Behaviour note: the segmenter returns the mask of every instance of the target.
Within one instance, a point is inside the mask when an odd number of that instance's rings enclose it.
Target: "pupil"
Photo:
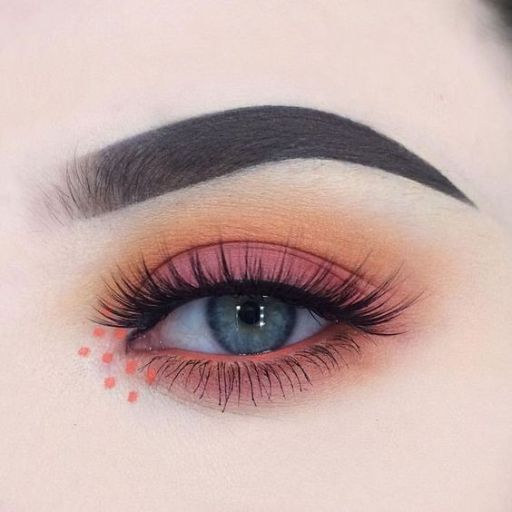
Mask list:
[[[260,323],[260,315],[263,309],[263,306],[260,307],[260,305],[254,301],[250,300],[245,302],[241,307],[240,305],[238,312],[238,316],[239,320],[247,324],[252,325]]]

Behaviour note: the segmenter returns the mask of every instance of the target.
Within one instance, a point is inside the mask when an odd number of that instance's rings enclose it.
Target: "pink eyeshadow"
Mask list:
[[[283,267],[285,270],[284,281],[300,286],[301,284],[318,275],[319,269],[326,269],[324,284],[328,284],[331,279],[333,286],[350,278],[352,274],[344,268],[331,264],[323,258],[294,249],[272,244],[248,242],[228,242],[221,245],[215,245],[200,247],[178,255],[169,260],[156,270],[156,274],[166,275],[172,269],[176,270],[187,282],[197,283],[191,262],[195,257],[199,262],[205,274],[210,276],[215,280],[222,280],[222,256],[224,256],[231,274],[236,278],[245,276],[249,268],[249,274],[256,274],[270,280],[279,274]]]

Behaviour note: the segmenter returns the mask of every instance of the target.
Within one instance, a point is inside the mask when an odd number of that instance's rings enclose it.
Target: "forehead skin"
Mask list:
[[[38,510],[96,510],[100,501],[109,510],[136,511],[145,502],[150,510],[241,510],[272,510],[282,493],[287,499],[276,510],[503,512],[510,509],[510,409],[502,406],[510,392],[511,331],[509,323],[511,275],[509,233],[492,231],[497,223],[512,229],[512,50],[500,37],[494,13],[475,0],[442,0],[250,1],[144,1],[58,2],[2,2],[0,20],[0,283],[0,319],[5,338],[0,345],[0,359],[9,362],[0,374],[0,439],[0,504],[0,509],[31,510],[44,499]],[[72,337],[75,320],[63,317],[49,323],[39,293],[65,294],[59,263],[66,258],[66,276],[73,272],[65,248],[44,236],[37,210],[41,188],[57,180],[63,161],[151,128],[193,115],[254,104],[300,105],[333,112],[358,120],[397,140],[441,170],[491,218],[489,234],[479,225],[478,239],[461,243],[475,259],[475,286],[449,305],[452,322],[427,337],[453,347],[445,352],[438,342],[424,358],[431,367],[410,359],[395,364],[400,378],[390,380],[366,403],[364,390],[339,401],[335,410],[304,410],[293,425],[283,417],[203,416],[182,408],[170,419],[166,400],[121,413],[72,385],[59,387],[61,381],[80,380],[80,371],[65,366],[70,357],[59,355]],[[435,377],[450,375],[453,370],[470,389],[445,386]],[[471,330],[467,351],[454,341]],[[478,252],[481,240],[489,242],[488,260]],[[490,420],[494,428],[491,438],[480,435]],[[483,273],[482,262],[492,262],[497,272]],[[492,369],[480,379],[480,363]],[[389,183],[400,192],[405,186],[398,180]],[[96,249],[79,251],[86,260]],[[40,278],[40,266],[53,271]],[[84,274],[96,266],[81,265]],[[443,215],[433,212],[433,224]]]

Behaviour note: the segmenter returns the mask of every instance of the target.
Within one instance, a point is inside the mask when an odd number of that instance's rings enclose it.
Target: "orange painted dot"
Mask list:
[[[131,359],[127,361],[125,368],[125,372],[128,374],[134,374],[137,368],[137,363],[135,360]]]
[[[78,351],[78,355],[82,357],[87,357],[90,353],[90,348],[86,346],[82,346]]]
[[[127,400],[132,403],[137,401],[138,397],[138,392],[136,391],[131,391],[128,393],[128,397]]]
[[[101,337],[105,335],[105,329],[101,327],[95,327],[93,331],[93,336],[97,337]]]
[[[120,328],[116,328],[114,332],[114,338],[118,340],[123,340],[125,337],[125,330]]]
[[[116,381],[114,377],[111,376],[104,379],[104,385],[106,389],[111,389],[115,387]]]
[[[153,384],[156,378],[156,370],[153,368],[149,368],[146,374],[146,380],[148,384]]]
[[[105,352],[102,356],[102,360],[103,362],[108,364],[112,362],[113,358],[113,353],[109,352]]]

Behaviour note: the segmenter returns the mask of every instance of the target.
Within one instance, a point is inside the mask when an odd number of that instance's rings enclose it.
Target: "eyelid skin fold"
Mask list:
[[[174,396],[225,410],[232,406],[276,404],[302,394],[321,383],[327,383],[334,374],[342,374],[346,365],[360,357],[362,343],[380,338],[382,343],[404,331],[399,318],[414,301],[399,295],[395,288],[398,282],[395,276],[373,283],[365,277],[362,265],[350,271],[320,257],[289,247],[257,242],[223,242],[215,245],[201,247],[167,258],[152,271],[143,264],[129,275],[124,275],[108,286],[108,297],[100,300],[101,322],[106,325],[130,330],[126,340],[126,357],[137,357],[139,374],[155,388],[169,392]],[[201,296],[251,294],[268,295],[298,306],[305,307],[330,321],[331,325],[308,339],[268,353],[246,355],[206,354],[180,349],[154,350],[154,343],[149,342],[159,321],[180,305]]]

